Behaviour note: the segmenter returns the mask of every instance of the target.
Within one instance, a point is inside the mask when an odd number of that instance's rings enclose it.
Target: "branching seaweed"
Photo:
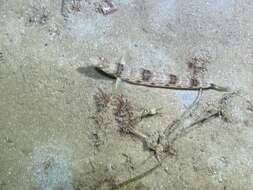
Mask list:
[[[150,149],[155,152],[155,156],[157,157],[159,162],[150,169],[134,177],[128,179],[112,187],[111,190],[116,190],[120,189],[145,177],[161,166],[163,161],[171,155],[174,155],[175,150],[174,150],[173,146],[176,140],[187,134],[191,131],[197,127],[203,126],[203,124],[215,118],[220,118],[226,121],[227,119],[226,115],[224,112],[224,107],[228,104],[230,100],[236,93],[227,94],[222,97],[217,106],[213,109],[209,109],[204,111],[198,119],[192,117],[192,113],[197,109],[199,105],[199,101],[202,94],[202,90],[200,90],[198,95],[194,102],[188,108],[180,117],[169,125],[162,133],[158,135],[158,139],[153,142],[149,135],[145,135],[139,132],[135,127],[138,122],[142,120],[142,115],[139,116],[135,114],[134,108],[127,98],[122,94],[115,96],[110,96],[105,93],[99,88],[99,94],[94,96],[96,103],[100,108],[104,108],[108,106],[109,102],[111,102],[115,119],[123,133],[132,134],[144,141]],[[144,111],[145,115],[143,116],[150,116],[146,113],[156,113],[151,115],[157,114],[157,112],[151,110],[151,112]],[[249,111],[253,111],[253,106],[249,103],[247,108]],[[164,156],[160,157],[160,153],[165,153]]]
[[[105,93],[102,89],[98,88],[98,92],[94,95],[95,105],[96,103],[97,112],[100,112],[106,108],[107,108],[108,104],[110,103],[112,99],[112,95],[110,94]]]
[[[121,189],[121,188],[126,186],[130,184],[131,183],[135,182],[147,176],[152,173],[154,172],[152,171],[154,171],[161,166],[161,163],[160,162],[154,166],[150,169],[140,174],[125,181],[121,183],[116,185],[109,190],[116,190]]]
[[[119,125],[120,128],[122,132],[129,133],[135,126],[138,122],[139,119],[138,118],[134,113],[134,109],[130,102],[125,98],[123,94],[121,94],[117,96],[114,104],[115,105],[114,109],[115,119]]]

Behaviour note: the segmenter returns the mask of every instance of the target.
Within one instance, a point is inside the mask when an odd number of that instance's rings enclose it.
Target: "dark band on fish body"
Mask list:
[[[120,63],[117,64],[117,69],[115,75],[118,77],[120,77],[124,69],[124,65]]]
[[[178,79],[176,75],[170,74],[169,77],[169,84],[171,85],[175,85],[177,83]]]
[[[152,72],[150,70],[144,69],[143,68],[142,75],[142,80],[145,81],[149,81],[150,80],[152,76]]]
[[[143,81],[139,80],[134,81],[137,83],[141,83]]]
[[[195,78],[191,78],[190,86],[191,85],[193,87],[195,87],[199,85],[201,83]]]

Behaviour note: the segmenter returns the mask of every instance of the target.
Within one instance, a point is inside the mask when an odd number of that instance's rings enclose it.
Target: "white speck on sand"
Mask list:
[[[196,91],[177,91],[176,94],[177,99],[179,100],[180,104],[184,106],[188,106],[191,105],[196,98],[198,94],[198,92]]]

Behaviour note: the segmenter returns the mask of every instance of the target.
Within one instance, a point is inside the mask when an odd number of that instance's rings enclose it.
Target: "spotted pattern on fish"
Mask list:
[[[203,79],[203,73],[200,71],[204,70],[200,67],[195,66],[191,63],[188,67],[189,71],[189,75],[185,76],[181,76],[174,74],[170,74],[172,73],[166,74],[157,72],[146,69],[140,68],[142,69],[133,69],[123,61],[116,63],[110,63],[105,59],[98,59],[101,60],[94,65],[98,70],[102,71],[108,75],[113,76],[111,77],[119,78],[123,81],[125,81],[132,84],[146,86],[151,87],[162,88],[191,90],[208,89],[212,89],[220,91],[227,91],[227,88],[216,85],[212,83],[206,83]]]
[[[142,80],[144,81],[148,81],[146,82],[150,81],[150,80],[152,77],[152,72],[150,70],[144,69],[142,71]]]
[[[120,63],[117,64],[117,69],[115,75],[115,76],[120,77],[122,73],[124,70],[124,65]]]
[[[166,84],[169,85],[176,85],[176,84],[178,80],[177,76],[173,74],[170,74],[169,77],[169,83]]]

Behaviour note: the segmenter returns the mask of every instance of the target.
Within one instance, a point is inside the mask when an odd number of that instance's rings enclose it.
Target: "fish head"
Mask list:
[[[115,75],[117,71],[117,64],[115,63],[110,63],[106,58],[102,57],[98,57],[96,58],[92,58],[91,62],[93,63],[94,67],[100,71],[104,72],[105,73],[114,77],[115,77]]]

